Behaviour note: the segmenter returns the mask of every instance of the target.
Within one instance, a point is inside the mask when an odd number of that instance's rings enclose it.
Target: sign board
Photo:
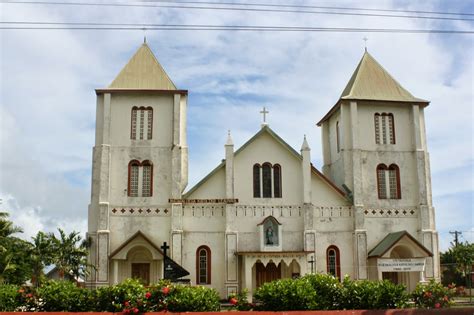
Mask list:
[[[397,259],[377,259],[377,263],[378,271],[383,272],[413,272],[417,271],[419,272],[424,271],[425,265],[425,258],[399,258]]]
[[[182,267],[170,258],[166,256],[165,255],[164,262],[164,279],[168,279],[173,281],[185,276],[189,275],[189,272]]]

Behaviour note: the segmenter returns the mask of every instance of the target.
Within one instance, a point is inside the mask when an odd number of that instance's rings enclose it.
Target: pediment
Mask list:
[[[430,251],[424,246],[409,233],[406,231],[400,231],[387,234],[385,238],[376,245],[368,254],[369,258],[409,258],[430,257],[434,255]],[[400,257],[402,256],[411,256],[409,257]]]
[[[143,248],[147,249],[150,253],[153,260],[162,260],[164,256],[163,253],[158,246],[151,241],[145,234],[140,231],[138,231],[123,243],[109,255],[109,259],[127,260],[130,251],[137,248]]]

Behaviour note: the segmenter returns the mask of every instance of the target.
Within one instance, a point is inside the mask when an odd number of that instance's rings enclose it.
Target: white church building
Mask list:
[[[413,289],[417,282],[432,278],[439,279],[438,236],[435,227],[435,215],[432,203],[429,158],[426,141],[424,111],[430,102],[415,97],[398,83],[367,51],[336,103],[317,124],[322,130],[322,151],[324,164],[321,172],[311,164],[311,150],[305,138],[298,152],[266,124],[240,148],[235,148],[230,133],[223,147],[223,161],[195,186],[188,189],[187,90],[178,89],[158,62],[147,44],[143,44],[108,87],[97,90],[96,134],[93,155],[92,192],[88,215],[88,236],[91,240],[90,261],[96,267],[87,281],[89,288],[115,284],[131,277],[141,278],[145,283],[154,283],[163,277],[163,242],[170,244],[168,255],[190,273],[190,284],[214,287],[223,298],[233,292],[248,288],[250,296],[262,283],[276,279],[295,277],[312,272],[329,273],[340,278],[347,274],[354,279],[389,279]]]

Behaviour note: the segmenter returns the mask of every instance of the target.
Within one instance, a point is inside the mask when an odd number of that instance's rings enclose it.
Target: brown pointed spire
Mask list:
[[[168,90],[176,90],[176,87],[164,70],[145,41],[109,86],[108,89],[145,89]]]

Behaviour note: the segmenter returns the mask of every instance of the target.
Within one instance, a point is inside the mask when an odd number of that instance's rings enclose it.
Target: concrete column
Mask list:
[[[339,128],[340,138],[340,149],[341,151],[346,149],[350,147],[350,140],[346,133],[347,128],[346,123],[349,123],[349,113],[350,115],[349,109],[347,104],[341,103],[340,108]]]
[[[114,276],[113,283],[114,285],[118,284],[119,280],[118,282],[119,261],[115,259],[114,261],[113,259],[113,264]]]
[[[181,95],[180,102],[180,136],[181,158],[181,187],[180,185],[181,193],[185,189],[188,183],[188,157],[187,134],[187,95]]]
[[[312,191],[311,186],[311,159],[310,152],[311,150],[308,144],[305,135],[301,150],[301,154],[303,158],[302,161],[302,168],[303,190],[303,200],[304,204],[311,204],[312,200],[311,201],[312,196],[311,195]]]
[[[103,97],[104,97],[103,107],[103,111],[102,130],[103,128],[102,137],[102,144],[110,144],[110,133],[111,111],[111,94],[109,93],[105,93]]]
[[[354,234],[355,238],[355,266],[355,273],[356,279],[362,280],[367,279],[367,235],[365,230],[356,230]]]
[[[97,261],[96,265],[97,269],[97,283],[108,284],[109,280],[109,262],[108,258],[109,254],[109,237],[110,231],[106,230],[99,230],[97,233]]]
[[[101,202],[108,202],[109,198],[110,180],[110,169],[111,149],[110,145],[102,144],[98,151],[100,151],[98,155],[99,161],[98,180],[99,184],[98,201]]]
[[[330,175],[325,168],[328,167],[331,163],[331,153],[329,137],[329,122],[327,121],[322,124],[321,129],[322,146],[323,156],[323,169],[324,175],[329,176],[331,176]]]
[[[415,151],[418,151],[423,149],[422,144],[421,134],[420,117],[420,112],[419,105],[412,105],[412,115],[413,137],[413,143]]]
[[[234,145],[231,136],[230,131],[228,131],[228,136],[227,141],[225,145],[225,158],[226,162],[225,166],[226,186],[226,198],[229,199],[233,199],[234,197]]]
[[[253,265],[251,259],[248,257],[244,256],[242,260],[243,262],[243,267],[242,269],[244,274],[243,275],[243,281],[242,288],[248,290],[247,297],[250,302],[252,299],[253,289],[252,291],[253,286],[252,281],[252,267]]]
[[[171,234],[170,238],[171,242],[171,250],[170,257],[179,264],[182,264],[182,245],[183,223],[183,204],[179,203],[173,203],[171,206]]]
[[[179,94],[174,94],[173,111],[173,129],[172,142],[173,146],[180,145],[181,135],[181,107],[181,95]]]
[[[359,149],[359,144],[358,140],[359,134],[358,113],[358,111],[357,102],[350,102],[350,114],[351,134],[351,148],[354,149]]]

